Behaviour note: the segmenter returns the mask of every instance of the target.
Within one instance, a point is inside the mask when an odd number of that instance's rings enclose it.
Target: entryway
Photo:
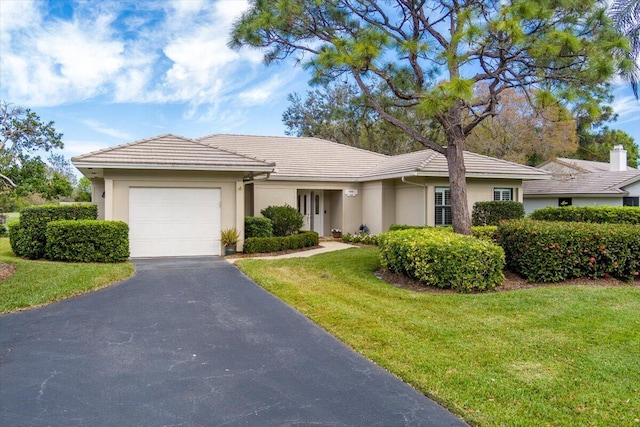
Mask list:
[[[324,217],[325,213],[324,202],[324,190],[297,190],[297,211],[303,215],[303,230],[307,230],[316,231],[320,236],[324,236]]]

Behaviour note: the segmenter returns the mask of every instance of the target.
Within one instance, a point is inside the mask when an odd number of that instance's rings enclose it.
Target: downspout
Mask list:
[[[427,184],[421,184],[413,182],[406,180],[406,176],[402,176],[401,181],[406,184],[414,185],[423,188],[423,204],[424,208],[423,223],[426,227],[427,223],[427,217],[428,213],[427,204]]]

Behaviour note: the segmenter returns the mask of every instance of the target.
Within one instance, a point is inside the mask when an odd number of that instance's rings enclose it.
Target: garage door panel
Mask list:
[[[220,255],[220,189],[186,188],[130,188],[129,199],[129,215],[131,250],[132,257],[179,256]]]

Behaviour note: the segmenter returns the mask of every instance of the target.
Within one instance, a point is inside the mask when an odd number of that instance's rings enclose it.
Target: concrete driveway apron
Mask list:
[[[7,426],[155,426],[170,425],[193,426],[284,426],[297,425],[358,426],[462,426],[467,424],[391,375],[355,353],[301,315],[253,283],[233,266],[218,258],[135,260],[137,276],[112,287],[33,310],[0,316],[0,425]]]

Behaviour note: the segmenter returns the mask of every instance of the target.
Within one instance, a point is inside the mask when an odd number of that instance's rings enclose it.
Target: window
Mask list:
[[[451,195],[449,187],[435,187],[435,226],[452,225],[451,199]]]
[[[570,206],[572,205],[572,198],[559,198],[558,201],[558,205],[559,207]]]
[[[304,194],[303,199],[303,215],[307,215],[307,198],[307,194]]]
[[[494,188],[493,193],[493,200],[496,201],[509,201],[513,200],[513,189],[511,188]]]
[[[301,206],[301,195],[298,194],[297,197],[297,209],[299,213],[302,213]]]
[[[315,214],[318,215],[320,214],[320,197],[319,195],[315,195]]]
[[[638,207],[640,206],[640,197],[623,197],[623,206]]]

